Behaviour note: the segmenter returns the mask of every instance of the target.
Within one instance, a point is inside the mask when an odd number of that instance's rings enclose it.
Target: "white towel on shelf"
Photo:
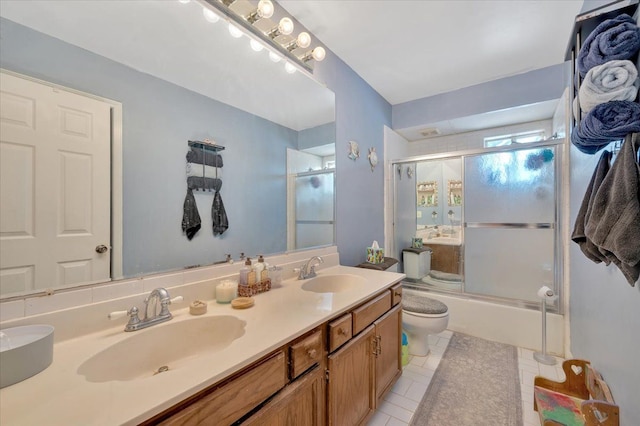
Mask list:
[[[574,98],[573,110],[577,120],[580,109],[584,115],[600,104],[616,100],[633,101],[636,99],[638,91],[638,71],[633,63],[628,60],[614,60],[594,67],[589,70],[581,84],[578,99],[579,97],[580,108],[578,108],[577,102]]]
[[[187,177],[194,177],[221,178],[222,176],[222,168],[218,168],[201,164],[195,163],[187,163],[186,170]]]

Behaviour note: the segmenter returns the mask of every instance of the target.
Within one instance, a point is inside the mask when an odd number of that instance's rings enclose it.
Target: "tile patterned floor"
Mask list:
[[[425,393],[452,335],[451,331],[447,330],[437,335],[429,336],[431,352],[427,357],[412,356],[409,363],[404,369],[402,375],[389,393],[385,396],[384,401],[369,421],[367,426],[404,426],[408,425],[418,405]],[[523,412],[523,426],[539,426],[538,414],[533,410],[533,381],[535,376],[539,375],[560,381],[564,380],[564,374],[561,368],[562,359],[558,358],[558,363],[554,366],[549,366],[536,362],[533,357],[533,351],[518,347],[518,356]]]

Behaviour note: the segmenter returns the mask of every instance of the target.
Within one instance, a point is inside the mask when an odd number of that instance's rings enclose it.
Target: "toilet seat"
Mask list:
[[[418,296],[405,293],[402,299],[402,303],[403,311],[408,314],[423,317],[428,317],[433,318],[447,316],[448,314],[448,309],[447,305],[437,300],[422,296]]]

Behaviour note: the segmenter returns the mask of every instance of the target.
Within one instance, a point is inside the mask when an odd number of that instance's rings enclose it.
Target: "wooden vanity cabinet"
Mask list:
[[[328,381],[327,385],[328,425],[360,425],[375,411],[376,397],[374,386],[375,375],[375,327],[371,325],[336,352],[328,356]]]
[[[329,425],[363,425],[373,413],[384,395],[401,375],[401,288],[397,286],[384,292],[352,311],[354,337],[339,349],[328,356],[327,391],[327,416]]]
[[[381,292],[351,311],[331,320],[295,339],[261,360],[228,378],[192,396],[148,420],[142,425],[229,425],[233,424],[269,426],[363,425],[373,413],[382,398],[401,374],[401,284]]]
[[[402,373],[401,356],[401,331],[402,321],[401,317],[402,313],[401,305],[397,305],[374,323],[376,337],[378,340],[377,345],[375,382],[377,406],[386,392],[390,389]]]

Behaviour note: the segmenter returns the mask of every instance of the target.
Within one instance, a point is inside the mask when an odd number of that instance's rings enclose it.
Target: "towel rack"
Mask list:
[[[576,36],[570,38],[565,55],[565,61],[571,61],[572,75],[570,83],[572,96],[578,100],[579,105],[579,91],[581,83],[581,77],[577,67],[577,57],[580,50],[582,41],[604,20],[610,19],[623,13],[634,16],[638,9],[639,0],[619,0],[604,5],[595,9],[576,16],[572,32]],[[571,120],[574,128],[580,125],[581,115],[578,111],[577,118],[572,114]]]
[[[221,182],[218,177],[218,165],[215,165],[215,178],[207,177],[205,171],[207,166],[203,160],[202,167],[202,173],[201,180],[196,183],[191,182],[195,179],[187,178],[188,182],[188,186],[192,189],[212,192],[215,190],[219,190]],[[192,148],[192,150],[202,150],[203,159],[208,151],[209,152],[217,153],[224,150],[224,146],[218,144],[214,141],[207,139],[202,141],[196,140],[188,140],[188,146]],[[198,163],[189,163],[192,164],[196,164],[201,165]]]
[[[190,147],[201,148],[201,149],[210,151],[217,152],[224,150],[225,148],[224,146],[216,144],[215,141],[212,141],[208,139],[203,140],[205,141],[196,141],[188,140],[188,144]]]

